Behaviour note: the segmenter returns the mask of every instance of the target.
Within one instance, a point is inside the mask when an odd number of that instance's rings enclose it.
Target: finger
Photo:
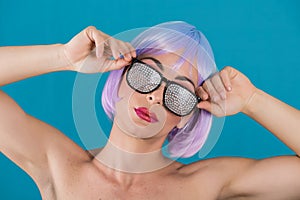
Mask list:
[[[123,59],[119,59],[115,60],[106,60],[104,64],[104,68],[103,66],[101,72],[105,72],[114,70],[118,70],[128,65],[129,63],[129,62]]]
[[[214,75],[211,79],[211,82],[217,92],[221,99],[224,99],[222,100],[226,99],[226,91],[225,86],[224,86],[222,81],[219,75],[220,74],[218,74]]]
[[[96,45],[96,57],[99,58],[103,57],[104,53],[104,44],[103,43],[99,45]]]
[[[100,33],[97,29],[94,35],[95,35],[95,40],[96,52],[96,56],[97,58],[101,58],[103,55],[105,42],[101,35],[100,34]]]
[[[134,47],[129,43],[127,42],[126,44],[130,50],[131,57],[136,58],[136,51]]]
[[[230,79],[229,74],[231,69],[232,68],[228,66],[226,67],[225,68],[221,70],[220,75],[222,81],[227,91],[231,91],[232,88]]]
[[[130,62],[132,58],[130,52],[130,48],[126,45],[127,44],[121,41],[119,41],[120,51],[120,52],[123,56],[125,60],[129,62],[129,60]]]
[[[211,82],[211,79],[209,79],[205,81],[203,85],[203,89],[204,88],[206,92],[208,92],[210,100],[214,102],[220,101],[219,100],[220,98],[217,92]]]
[[[129,65],[130,62],[127,61],[123,59],[119,59],[118,61],[117,59],[112,67],[112,70],[118,70],[128,65]]]
[[[107,41],[106,43],[108,47],[107,51],[108,50],[110,50],[110,51],[112,55],[115,60],[119,59],[121,56],[120,52],[120,48],[117,43],[117,42],[114,38],[110,37]]]
[[[103,57],[111,59],[113,58],[113,54],[111,49],[107,41],[104,46],[104,48]]]
[[[224,108],[223,108],[217,104],[212,103],[208,101],[201,101],[201,102],[197,104],[197,106],[200,110],[201,109],[205,110],[218,117],[222,117],[227,115],[226,114]]]
[[[210,108],[210,112],[215,115],[219,117],[219,116],[223,116],[225,115],[225,111],[226,101],[222,98],[220,94],[217,90],[217,86],[218,87],[223,87],[223,90],[225,92],[225,88],[224,88],[223,83],[218,82],[221,81],[218,75],[217,75],[206,81],[207,82],[206,84],[209,89],[210,87],[210,90],[211,96],[210,96],[212,104]],[[222,90],[222,89],[218,89],[221,90]],[[221,83],[221,86],[220,85]]]
[[[86,32],[90,40],[95,43],[96,49],[96,56],[99,58],[103,56],[104,46],[104,36],[105,34],[98,30],[93,26],[89,26]]]
[[[120,58],[121,56],[120,52],[118,51],[120,50],[112,49],[111,50],[112,54],[114,59],[116,60]]]
[[[211,103],[208,101],[201,101],[201,102],[197,104],[197,106],[199,109],[203,109],[209,112],[213,111],[212,110],[212,103]]]
[[[196,95],[200,97],[201,99],[205,101],[206,100],[208,100],[209,96],[207,92],[206,92],[202,86],[199,86],[196,90]]]

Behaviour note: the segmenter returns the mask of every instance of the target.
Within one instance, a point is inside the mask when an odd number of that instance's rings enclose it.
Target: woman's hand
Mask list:
[[[84,73],[88,73],[107,72],[107,71],[119,69],[129,64],[132,58],[132,57],[136,57],[135,49],[129,43],[118,40],[98,30],[95,27],[91,26],[86,28],[70,40],[67,44],[63,45],[63,56],[67,59],[68,65],[68,69]]]
[[[197,106],[201,109],[204,109],[219,117],[224,116],[232,115],[244,111],[249,103],[256,92],[256,88],[250,81],[246,76],[237,70],[231,67],[225,67],[221,71],[205,81],[203,85],[197,88],[197,93],[202,100]]]

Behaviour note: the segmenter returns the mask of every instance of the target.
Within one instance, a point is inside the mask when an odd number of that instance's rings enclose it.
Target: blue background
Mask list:
[[[67,42],[70,38],[88,25],[94,25],[99,29],[111,35],[133,28],[151,26],[162,22],[174,20],[181,20],[189,22],[205,33],[213,48],[218,68],[228,65],[233,66],[247,75],[256,86],[295,107],[300,108],[299,80],[300,76],[300,48],[300,2],[296,0],[283,1],[277,0],[272,1],[250,0],[212,0],[208,1],[190,0],[181,1],[167,0],[136,1],[132,0],[120,1],[112,0],[108,1],[92,0],[81,1],[77,0],[68,1],[54,0],[23,0],[8,1],[0,0],[0,46],[63,43]],[[63,132],[80,145],[82,144],[76,132],[72,116],[72,95],[73,83],[77,73],[70,72],[60,72],[35,77],[6,86],[2,88],[18,102],[26,112],[54,126]],[[276,155],[290,154],[294,153],[257,123],[242,114],[238,114],[227,118],[222,134],[217,144],[207,157],[224,156],[241,156],[255,158],[263,158]],[[41,199],[38,189],[30,177],[0,153],[0,199]],[[197,155],[182,162],[191,162],[199,159]]]

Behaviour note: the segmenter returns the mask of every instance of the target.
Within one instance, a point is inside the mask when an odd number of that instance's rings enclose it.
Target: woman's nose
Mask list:
[[[150,104],[162,104],[163,92],[164,88],[161,84],[161,86],[152,92],[147,94],[146,96],[147,100]]]

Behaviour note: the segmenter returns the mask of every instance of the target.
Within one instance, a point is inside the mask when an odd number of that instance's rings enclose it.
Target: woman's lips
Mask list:
[[[137,107],[139,108],[134,108],[135,111],[138,117],[148,122],[154,123],[158,121],[158,120],[155,114],[154,113],[150,113],[148,109],[145,107]]]

